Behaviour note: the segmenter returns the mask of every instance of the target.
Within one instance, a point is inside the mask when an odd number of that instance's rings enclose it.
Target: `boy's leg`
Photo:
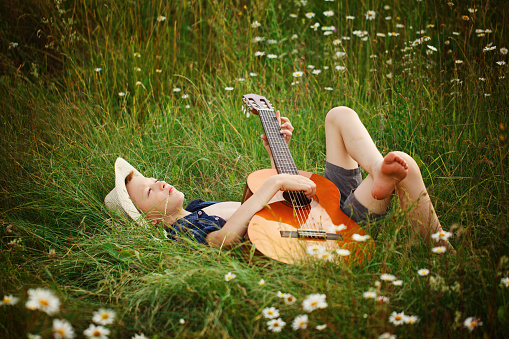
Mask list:
[[[442,230],[441,226],[426,189],[418,166],[410,156],[402,152],[391,152],[384,157],[381,155],[366,129],[360,120],[356,112],[346,107],[336,107],[328,113],[325,121],[326,137],[326,151],[327,161],[345,168],[356,168],[358,163],[369,174],[354,192],[356,199],[374,213],[381,214],[385,212],[392,197],[392,192],[397,189],[402,208],[409,211],[409,218],[416,231],[418,231],[424,239],[429,239],[429,234]],[[450,245],[446,242],[442,242],[443,245]]]

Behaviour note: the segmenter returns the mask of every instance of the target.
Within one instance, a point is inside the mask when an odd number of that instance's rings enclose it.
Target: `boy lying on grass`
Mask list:
[[[340,208],[348,216],[359,223],[368,219],[380,218],[386,211],[395,191],[398,196],[402,209],[409,209],[409,221],[425,240],[430,241],[430,234],[443,231],[430,199],[417,164],[408,154],[396,151],[388,153],[384,158],[374,144],[368,132],[355,111],[347,107],[336,107],[329,111],[325,119],[326,141],[326,160],[324,176],[337,186],[341,194]],[[115,164],[115,187],[105,198],[106,206],[112,210],[119,210],[140,224],[146,223],[141,213],[154,225],[162,223],[168,231],[168,237],[174,239],[177,234],[185,234],[201,243],[227,247],[241,240],[246,233],[250,219],[265,206],[278,191],[303,191],[308,198],[312,198],[316,191],[316,184],[306,177],[298,175],[280,174],[270,177],[246,202],[220,202],[195,200],[183,209],[184,194],[168,183],[145,177],[123,159],[119,157]],[[276,112],[286,142],[290,141],[294,129],[289,119],[281,116]],[[266,137],[262,135],[264,145],[269,153],[273,168],[274,163]],[[369,174],[362,181],[361,167]],[[452,248],[448,241],[441,240],[442,244]]]

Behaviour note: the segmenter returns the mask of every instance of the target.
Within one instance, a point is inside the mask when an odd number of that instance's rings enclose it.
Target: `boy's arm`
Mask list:
[[[281,174],[270,177],[262,185],[248,200],[243,203],[220,230],[212,232],[206,237],[207,242],[211,245],[222,247],[228,247],[234,243],[239,241],[246,233],[249,222],[255,213],[262,209],[279,190],[303,191],[308,198],[312,198],[316,192],[316,186],[314,182],[309,179],[299,175]]]

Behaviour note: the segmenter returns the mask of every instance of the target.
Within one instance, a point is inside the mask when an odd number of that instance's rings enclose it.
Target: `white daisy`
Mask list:
[[[60,302],[58,298],[54,295],[52,291],[46,289],[39,288],[35,289],[29,289],[28,291],[29,299],[26,304],[26,307],[32,310],[40,310],[50,315],[56,314],[59,310]]]
[[[339,39],[336,39],[332,41],[333,45],[338,45],[342,43],[343,42]]]
[[[509,277],[504,277],[506,278],[502,278],[501,281],[502,286],[507,287],[509,287]]]
[[[355,16],[346,16],[346,20],[354,20],[355,18]]]
[[[298,71],[294,72],[293,73],[293,77],[302,77],[303,73],[304,72]]]
[[[327,302],[325,301],[326,295],[324,294],[311,294],[306,297],[306,298],[302,303],[304,311],[308,312],[309,313],[313,311],[313,310],[327,308],[328,306]]]
[[[390,298],[385,296],[379,296],[376,298],[379,302],[384,303],[388,303],[390,300]]]
[[[250,71],[249,76],[254,77],[258,76],[258,74],[253,72],[251,72]]]
[[[135,334],[135,335],[130,338],[132,339],[149,339],[142,333],[140,334]]]
[[[406,318],[406,314],[405,316],[404,312],[398,313],[394,311],[391,315],[389,319],[389,322],[393,323],[394,325],[398,326],[404,323]]]
[[[317,244],[313,244],[315,245],[308,246],[306,249],[306,252],[310,255],[319,255],[323,253],[325,253],[325,247],[321,245]]]
[[[370,291],[368,291],[363,293],[363,297],[367,299],[375,299],[377,296],[376,292]]]
[[[366,20],[371,20],[375,19],[376,15],[376,12],[372,10],[370,10],[366,13],[365,18],[366,16]]]
[[[508,49],[504,47],[501,47],[503,48],[499,48],[501,49],[499,50],[501,54],[505,55],[508,54]]]
[[[352,253],[347,249],[337,249],[336,252],[338,255],[344,257],[349,255]]]
[[[413,315],[411,316],[406,316],[405,319],[405,323],[410,324],[414,324],[418,322],[419,320],[419,318],[417,316]]]
[[[166,17],[161,15],[159,15],[157,19],[158,22],[162,22],[166,20]]]
[[[261,26],[261,25],[258,21],[254,21],[251,25],[252,28],[257,28]]]
[[[443,231],[439,231],[431,235],[431,236],[434,240],[438,242],[440,240],[448,240],[448,239],[452,234],[451,232]]]
[[[92,324],[83,332],[86,337],[91,338],[107,339],[109,334],[110,334],[110,330],[102,326],[97,326],[93,324]]]
[[[386,332],[382,334],[377,338],[380,339],[396,339],[396,335],[394,335],[389,332]]]
[[[273,54],[269,54],[268,53],[267,58],[272,59],[274,59],[278,57],[277,55]]]
[[[331,10],[323,12],[324,16],[329,17],[333,16],[334,14],[335,13]]]
[[[264,279],[260,279],[260,281],[258,283],[259,286],[264,286],[265,284],[265,280]]]
[[[293,330],[306,329],[308,325],[308,315],[307,315],[303,314],[305,315],[300,315],[296,317],[292,323],[292,326]]]
[[[182,318],[180,319],[179,320],[179,324],[184,325],[186,322],[187,321],[183,318]]]
[[[430,271],[427,269],[420,269],[419,271],[418,269],[418,274],[421,276],[425,276],[429,275]]]
[[[254,54],[255,57],[262,56],[266,55],[265,54],[265,52],[260,51],[256,51]]]
[[[265,37],[255,36],[257,37],[253,38],[252,42],[255,43],[257,43],[265,40]]]
[[[505,65],[507,63],[504,61],[497,61],[496,63],[501,66]]]
[[[103,69],[102,68],[98,67],[96,69],[95,67],[95,72],[99,72]]]
[[[324,330],[327,326],[326,324],[321,324],[323,325],[318,325],[317,324],[316,329],[320,331]]]
[[[273,319],[267,322],[268,328],[270,330],[274,332],[281,332],[281,331],[284,327],[287,324],[280,318],[276,319]]]
[[[432,248],[432,252],[436,253],[437,254],[442,254],[446,252],[446,247],[444,246],[440,246]]]
[[[339,65],[335,66],[335,69],[339,71],[345,71],[346,69],[346,67],[344,66]]]
[[[398,286],[402,286],[403,282],[402,280],[396,280],[392,282],[393,285]]]
[[[386,281],[393,281],[397,278],[395,276],[390,274],[385,274],[385,273],[380,276],[380,278],[381,280]]]
[[[357,233],[352,235],[352,240],[360,242],[363,242],[370,238],[370,236],[369,235],[365,235],[363,236],[359,234],[358,235]]]
[[[173,92],[179,92],[182,90],[179,88],[173,88]]]
[[[286,305],[291,305],[295,303],[297,299],[293,295],[289,293],[285,293],[283,296]]]
[[[427,45],[427,47],[431,50],[436,52],[437,50],[437,48],[431,45]]]
[[[53,327],[52,329],[54,336],[55,339],[69,339],[74,338],[75,335],[74,330],[69,322],[65,320],[61,319],[54,319],[53,322]]]
[[[94,312],[92,321],[96,323],[97,324],[104,325],[108,325],[112,324],[114,320],[116,315],[114,311],[110,309],[106,309],[100,308],[99,310]]]
[[[475,317],[468,317],[464,322],[464,326],[471,332],[477,327],[481,326],[483,324],[481,320],[479,318]]]
[[[316,69],[312,71],[312,74],[317,75],[319,75],[322,71],[320,69]]]
[[[339,51],[335,53],[335,56],[338,58],[344,58],[347,54],[345,52]]]
[[[325,87],[324,89],[328,91],[332,91],[334,89],[331,87]]]
[[[118,96],[123,97],[127,94],[124,92],[120,92],[119,91]]]
[[[315,15],[315,13],[311,12],[309,12],[304,15],[309,19],[313,18]]]
[[[15,305],[19,300],[19,298],[12,295],[5,295],[0,303],[0,305]]]
[[[262,310],[262,313],[265,318],[272,319],[279,317],[279,310],[274,307],[267,307]]]
[[[225,273],[225,281],[229,282],[229,281],[233,280],[236,276],[236,275],[230,272],[229,271],[226,275]]]

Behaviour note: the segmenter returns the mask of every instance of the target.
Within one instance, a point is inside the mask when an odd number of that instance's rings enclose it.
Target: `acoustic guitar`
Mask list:
[[[303,192],[289,191],[277,193],[268,204],[251,219],[247,232],[247,237],[259,252],[272,259],[289,264],[308,260],[314,257],[331,258],[335,260],[341,257],[345,261],[359,266],[369,254],[368,249],[373,247],[374,243],[360,226],[341,211],[340,206],[340,193],[337,187],[329,180],[321,176],[308,172],[298,170],[289,149],[284,137],[280,132],[280,124],[270,103],[265,97],[254,94],[243,95],[243,108],[249,117],[250,111],[259,116],[272,153],[276,169],[265,169],[254,172],[248,176],[246,187],[242,201],[246,201],[269,177],[281,173],[305,176],[317,184],[316,196],[311,200],[307,199]]]

